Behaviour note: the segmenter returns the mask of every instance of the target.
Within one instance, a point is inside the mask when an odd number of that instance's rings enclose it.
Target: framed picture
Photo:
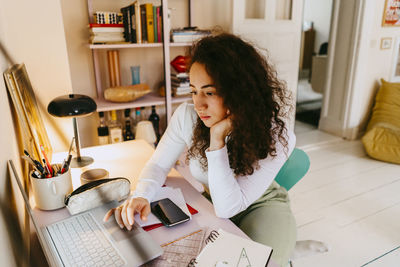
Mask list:
[[[392,69],[391,74],[392,72],[391,78],[391,82],[400,82],[400,37],[396,38],[395,47],[392,65]]]
[[[52,149],[36,100],[36,98],[32,87],[24,64],[16,64],[5,71],[3,75],[10,95],[18,117],[19,125],[24,147],[30,154],[38,160],[42,158],[41,154],[40,145],[43,145],[49,159],[51,162]]]
[[[382,26],[400,26],[400,0],[386,0],[385,3],[384,14],[383,12]]]

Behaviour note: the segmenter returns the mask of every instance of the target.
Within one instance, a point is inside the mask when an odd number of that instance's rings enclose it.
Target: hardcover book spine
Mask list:
[[[157,7],[155,6],[153,6],[153,24],[154,38],[154,42],[157,43],[158,41],[158,36],[157,27],[158,23],[157,18]]]
[[[162,36],[163,36],[162,31],[163,33],[162,24],[162,8],[161,6],[157,6],[157,32],[158,38],[157,36],[158,42],[162,42],[163,41]]]
[[[147,3],[143,5],[145,5],[146,13],[147,37],[148,43],[154,43],[154,29],[153,10],[153,6],[151,3]]]
[[[136,24],[136,20],[135,7],[133,4],[129,6],[130,14],[129,19],[131,27],[130,38],[132,43],[137,43],[137,35],[136,30],[137,32]]]
[[[123,7],[125,8],[121,8],[121,11],[123,15],[124,34],[125,41],[127,42],[131,42],[130,35],[131,37],[131,34],[129,30],[130,29],[129,20],[129,8],[127,7]]]
[[[142,41],[143,43],[147,43],[148,42],[147,31],[146,13],[146,9],[144,4],[142,5],[140,5],[141,22],[142,34]]]
[[[135,24],[136,32],[136,37],[137,43],[141,43],[143,42],[142,37],[141,19],[140,5],[138,1],[136,1],[134,2],[135,10],[135,16],[136,26]]]

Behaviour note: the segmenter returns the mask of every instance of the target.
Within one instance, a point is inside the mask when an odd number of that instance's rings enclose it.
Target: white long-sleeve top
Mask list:
[[[228,154],[226,146],[218,150],[210,151],[206,151],[206,155],[208,164],[208,171],[203,170],[198,160],[194,159],[190,159],[189,166],[193,177],[205,185],[209,190],[213,203],[216,215],[223,218],[229,218],[244,210],[262,195],[268,188],[294,148],[296,139],[295,135],[292,131],[288,131],[288,148],[287,152],[279,141],[276,144],[277,157],[273,157],[269,156],[265,159],[259,160],[259,168],[254,170],[253,175],[235,176],[229,164]],[[197,116],[193,104],[183,103],[176,110],[173,115],[169,124],[154,153],[143,169],[139,177],[139,181],[133,196],[146,198],[150,203],[164,182],[168,173],[186,147],[190,147],[192,142],[193,129],[197,120]]]

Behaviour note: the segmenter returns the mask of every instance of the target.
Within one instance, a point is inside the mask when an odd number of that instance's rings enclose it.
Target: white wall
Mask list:
[[[304,14],[303,21],[312,21],[314,24],[314,28],[316,32],[314,47],[314,52],[318,53],[320,45],[325,42],[328,42],[329,39],[330,25],[332,6],[332,0],[304,0]]]
[[[46,110],[47,104],[55,97],[70,92],[71,86],[64,33],[61,17],[61,10],[59,1],[47,0],[30,1],[26,0],[0,0],[0,42],[17,63],[25,63],[35,93],[40,105],[44,107],[41,111],[54,150],[65,150],[64,141],[55,134],[52,125],[53,120],[67,135],[72,136],[72,124],[69,119],[64,126],[62,121],[49,119]],[[24,148],[18,146],[11,109],[11,105],[3,79],[1,77],[0,88],[1,136],[0,141],[0,203],[6,203],[9,208],[16,208],[20,224],[23,220],[24,209],[21,194],[10,179],[7,166],[7,160],[13,160],[21,177],[20,151]],[[11,227],[6,225],[5,221],[13,218],[9,217],[4,218],[2,213],[6,210],[1,208],[0,219],[0,252],[1,266],[21,266],[21,261],[23,257],[23,250],[21,241],[16,234],[18,229],[18,221],[11,221]],[[0,51],[0,67],[1,73],[11,65]],[[14,260],[13,247],[15,253],[18,260]],[[23,239],[27,241],[27,236]]]
[[[373,105],[375,96],[380,85],[380,79],[389,80],[391,75],[392,67],[394,60],[395,49],[394,45],[397,37],[400,37],[400,27],[382,27],[382,18],[384,7],[384,0],[367,0],[365,3],[365,11],[363,21],[363,29],[361,33],[361,39],[359,48],[360,52],[357,62],[357,70],[354,83],[354,90],[351,105],[351,112],[349,115],[347,128],[353,128],[357,127],[359,130],[359,135],[363,133],[369,120]],[[380,49],[381,39],[387,37],[392,38],[392,42],[391,49]]]
[[[16,0],[14,1],[3,1],[2,9],[4,13],[2,26],[4,30],[4,44],[6,48],[14,58],[17,63],[25,63],[39,106],[42,107],[41,111],[52,146],[55,151],[65,150],[68,145],[69,140],[73,133],[71,119],[62,119],[54,118],[47,114],[47,106],[50,101],[57,96],[64,95],[71,91],[71,84],[63,25],[61,18],[61,10],[59,1],[44,0],[36,1]]]
[[[12,159],[18,162],[17,141],[14,132],[9,100],[7,94],[7,90],[3,81],[1,78],[0,87],[0,112],[2,115],[1,124],[2,128],[0,142],[1,149],[0,160],[0,202],[5,203],[10,201],[9,196],[14,194],[10,193],[10,177],[7,166],[7,160]],[[0,218],[0,257],[2,260],[2,265],[7,266],[16,266],[16,261],[15,261],[11,244],[11,238],[9,234],[9,230],[6,224],[7,216],[4,214],[5,210],[1,209]],[[0,43],[4,41],[4,29],[1,25],[4,25],[4,9],[0,9]],[[1,72],[7,69],[8,65],[5,57],[0,52],[0,68]],[[0,5],[5,1],[1,0]]]

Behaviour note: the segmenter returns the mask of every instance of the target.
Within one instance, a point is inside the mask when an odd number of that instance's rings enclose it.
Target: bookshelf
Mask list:
[[[97,97],[95,100],[97,105],[97,112],[103,111],[120,110],[129,108],[144,107],[155,105],[158,106],[165,106],[165,112],[167,121],[167,125],[172,115],[172,104],[180,103],[191,99],[191,97],[171,97],[171,81],[169,77],[171,73],[170,64],[170,47],[184,47],[191,46],[191,43],[170,43],[170,27],[168,19],[168,0],[161,0],[162,9],[163,37],[163,43],[148,43],[110,44],[90,44],[89,48],[92,52],[94,72]],[[160,51],[153,51],[162,48],[163,58],[163,68],[165,85],[165,97],[160,96],[154,92],[151,93],[131,102],[117,103],[106,101],[103,96],[104,88],[101,75],[100,53],[105,50],[112,49],[116,50],[127,49],[149,49],[145,53],[150,53],[154,52],[161,53]],[[93,24],[93,16],[94,12],[93,5],[93,0],[87,0],[89,18],[89,22]],[[189,14],[189,27],[191,24],[191,11],[192,7],[191,0],[188,0]]]

